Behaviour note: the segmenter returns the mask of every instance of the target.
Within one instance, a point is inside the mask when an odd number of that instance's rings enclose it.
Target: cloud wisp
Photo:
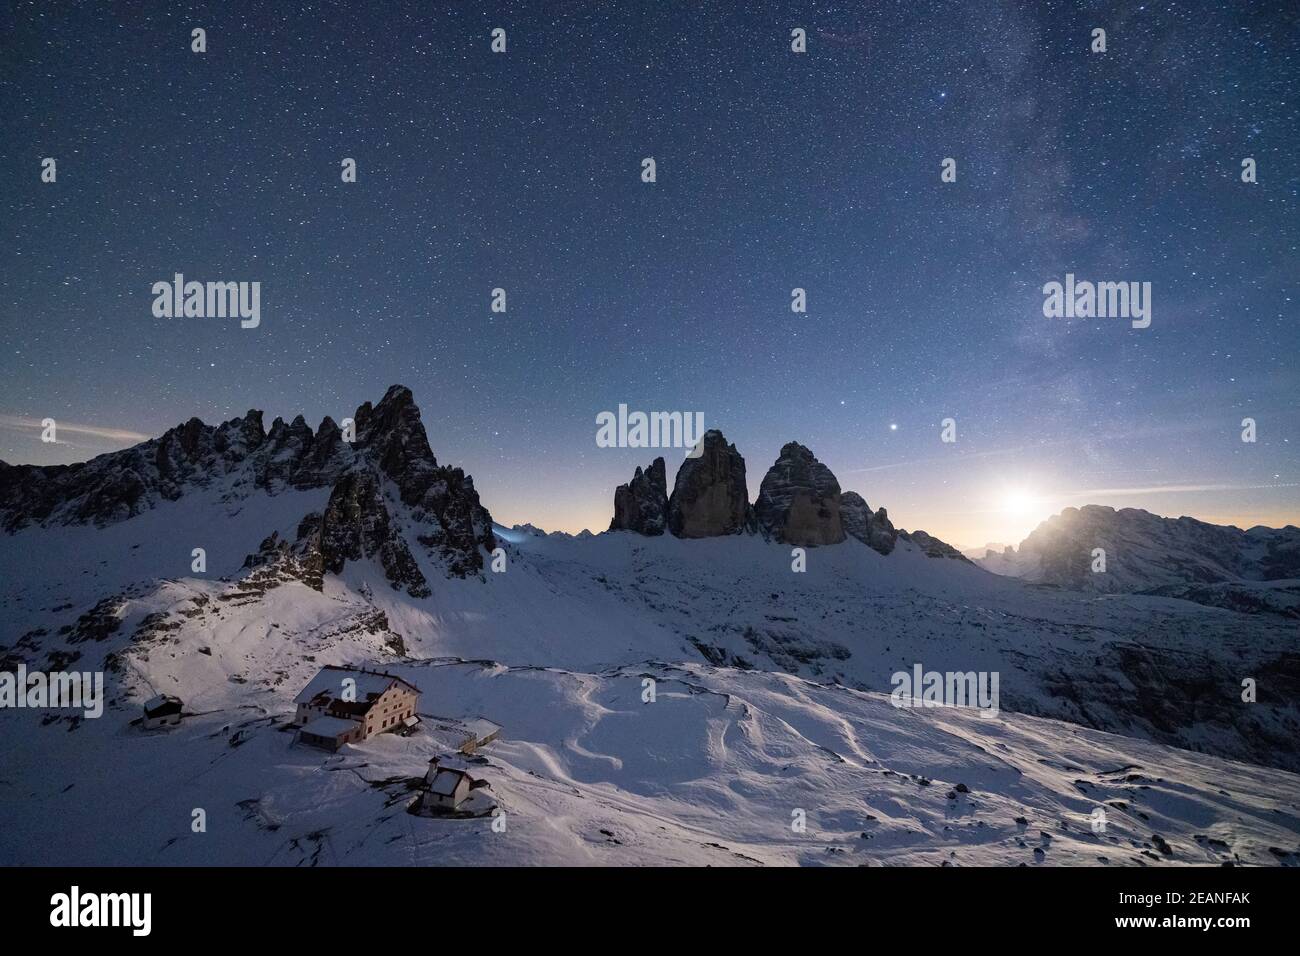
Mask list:
[[[133,444],[148,440],[151,436],[127,429],[111,428],[57,420],[57,431],[93,438],[103,439],[108,442],[126,445]],[[43,420],[23,416],[0,415],[0,427],[20,431],[42,431],[44,427]],[[54,444],[71,444],[63,441],[58,441]]]

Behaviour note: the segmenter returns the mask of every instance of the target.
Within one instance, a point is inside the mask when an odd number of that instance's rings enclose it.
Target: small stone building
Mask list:
[[[144,704],[143,711],[142,725],[144,729],[156,729],[164,727],[177,725],[181,722],[183,705],[181,699],[170,695],[161,694],[152,698]]]
[[[474,782],[466,771],[448,767],[432,768],[426,779],[428,786],[425,796],[427,806],[450,810],[458,809],[468,796]]]

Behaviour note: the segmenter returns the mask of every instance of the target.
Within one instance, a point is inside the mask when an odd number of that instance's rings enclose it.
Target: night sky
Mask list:
[[[414,389],[438,460],[466,467],[496,520],[571,531],[608,526],[614,487],[659,452],[596,447],[596,413],[618,408],[701,411],[747,458],[751,497],[784,441],[800,440],[872,506],[964,547],[1017,541],[1041,519],[1070,504],[1129,506],[1242,526],[1300,522],[1300,20],[1292,3],[840,3],[635,2],[206,4],[11,2],[0,17],[0,458],[10,462],[74,462],[155,435],[195,414],[212,424],[258,407],[273,416],[341,419],[397,381]],[[1042,286],[1070,272],[1084,280],[1152,282],[1152,327],[1139,331],[1123,319],[1045,319]],[[188,279],[261,282],[261,327],[241,330],[237,319],[153,317],[151,285],[179,271]],[[30,420],[57,419],[65,445],[43,445]],[[940,419],[956,418],[958,442],[940,443]],[[808,314],[790,312],[793,287],[807,289]],[[1107,53],[1088,52],[1093,27],[1107,30]],[[508,313],[489,311],[492,288],[507,289]],[[793,27],[808,30],[808,53],[790,52]],[[41,158],[57,159],[57,182],[41,183]],[[358,182],[341,182],[342,158],[358,160]],[[207,53],[190,52],[192,28],[207,30]],[[957,159],[957,183],[939,181],[944,157]],[[507,53],[492,53],[489,32],[507,30]],[[1245,416],[1258,421],[1258,442],[1240,441]],[[1244,157],[1256,159],[1258,183],[1240,181]],[[656,159],[657,183],[641,182],[642,158]]]

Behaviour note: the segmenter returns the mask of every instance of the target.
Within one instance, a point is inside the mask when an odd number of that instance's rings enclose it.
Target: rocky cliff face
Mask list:
[[[102,526],[129,519],[165,500],[176,500],[189,489],[207,486],[238,470],[248,468],[248,484],[266,487],[270,457],[261,413],[255,410],[214,428],[195,418],[171,429],[160,437],[122,451],[96,457],[88,462],[62,466],[0,466],[0,526],[11,532],[32,524],[41,525],[91,524]]]
[[[480,571],[484,565],[480,547],[489,551],[495,547],[491,516],[481,505],[471,477],[459,468],[439,465],[433,455],[411,391],[403,386],[392,386],[378,406],[363,405],[356,411],[357,443],[399,489],[401,502],[410,509],[413,520],[421,527],[417,541],[432,553],[442,556],[452,574],[462,576]]]
[[[838,543],[846,539],[841,517],[841,490],[835,475],[804,446],[792,441],[783,447],[779,457],[764,477],[754,509],[759,531],[769,539],[796,546],[818,546]]]
[[[665,462],[660,456],[644,472],[638,466],[630,483],[618,486],[615,493],[614,514],[609,530],[626,530],[649,536],[662,535],[667,525],[669,501],[667,492]]]
[[[476,573],[484,566],[481,550],[495,547],[490,514],[481,506],[471,478],[458,468],[442,466],[435,460],[410,389],[393,385],[376,407],[366,402],[355,412],[356,441],[347,443],[339,426],[327,417],[314,433],[300,415],[288,424],[278,417],[266,431],[260,410],[212,427],[195,418],[135,447],[71,466],[0,466],[0,527],[11,533],[30,525],[115,524],[204,488],[219,488],[222,501],[237,501],[256,493],[276,494],[287,489],[332,488],[322,549],[333,557],[329,571],[361,556],[377,556],[395,583],[414,594],[427,587],[407,544],[401,542],[382,490],[388,481],[406,508],[420,544],[454,576]]]
[[[686,459],[680,466],[671,496],[665,498],[664,460],[656,459],[646,471],[638,467],[631,481],[616,488],[613,518],[609,530],[623,530],[651,536],[662,534],[665,528],[678,538],[698,538],[747,533],[762,533],[767,539],[796,546],[819,546],[840,543],[850,536],[886,556],[893,551],[899,538],[913,541],[927,556],[964,558],[952,547],[922,531],[909,534],[894,527],[885,508],[873,512],[860,494],[842,492],[833,473],[800,443],[788,443],[762,482],[759,498],[752,507],[747,500],[744,459],[717,429],[708,431],[702,441],[702,455]]]
[[[898,534],[888,517],[887,511],[883,507],[873,513],[863,498],[855,492],[844,492],[841,496],[841,520],[845,533],[867,545],[883,555],[891,553],[895,546]]]
[[[921,549],[929,558],[947,558],[973,564],[970,560],[956,548],[922,530],[911,531],[898,531],[898,537],[911,542]]]
[[[699,538],[735,534],[754,530],[753,512],[749,504],[744,460],[734,446],[728,444],[720,431],[715,429],[707,431],[702,440],[702,454],[698,457],[685,459],[678,471],[668,506],[668,526],[673,535],[683,538]]]
[[[1092,505],[1067,509],[1040,524],[1019,547],[980,561],[989,570],[1075,590],[1121,593],[1189,585],[1282,580],[1300,576],[1300,528],[1289,526],[1279,529],[1259,527],[1244,531],[1234,527],[1218,526],[1188,518],[1164,518],[1139,509],[1120,509]],[[1105,571],[1094,571],[1094,549],[1105,551]]]
[[[321,567],[326,573],[340,574],[347,562],[371,558],[378,560],[391,584],[415,597],[427,597],[432,593],[404,538],[397,531],[374,472],[358,471],[344,476],[333,488],[326,510],[320,515],[309,515],[299,527],[299,540],[308,554],[319,553]]]

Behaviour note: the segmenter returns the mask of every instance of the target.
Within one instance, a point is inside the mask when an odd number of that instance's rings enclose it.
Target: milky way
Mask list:
[[[0,323],[0,457],[9,462],[68,463],[124,445],[120,432],[154,435],[194,415],[212,423],[258,407],[273,415],[341,418],[397,381],[413,388],[438,458],[467,468],[496,519],[570,530],[607,525],[614,486],[659,452],[596,446],[596,415],[619,406],[700,412],[747,456],[751,494],[785,441],[800,440],[873,507],[966,546],[1018,538],[1049,512],[1090,501],[1246,525],[1300,518],[1296,282],[1300,272],[1300,21],[1281,4],[1178,3],[740,4],[730,2],[450,4],[188,4],[123,2],[108,4],[19,3],[0,29]],[[1066,277],[1152,284],[1151,327],[1107,318],[1045,318],[1043,285]],[[261,321],[154,316],[150,287],[173,276],[261,283]],[[32,423],[48,417],[102,431],[65,432],[67,445],[44,445]],[[207,52],[191,52],[191,29],[206,30]],[[806,289],[807,313],[791,312],[793,288]],[[492,289],[507,290],[507,311],[490,311]],[[792,29],[807,31],[807,53],[791,51]],[[942,419],[955,419],[957,442],[940,441]],[[56,182],[41,181],[43,158],[57,159]],[[1257,421],[1258,441],[1241,441],[1243,418]],[[341,181],[343,159],[356,159],[356,183]],[[506,30],[506,52],[491,51],[493,28]],[[1106,52],[1091,52],[1093,29],[1106,30]],[[956,182],[941,181],[943,159],[955,158]],[[644,158],[655,159],[656,182],[641,181]],[[1242,182],[1245,158],[1255,160],[1257,182]]]

